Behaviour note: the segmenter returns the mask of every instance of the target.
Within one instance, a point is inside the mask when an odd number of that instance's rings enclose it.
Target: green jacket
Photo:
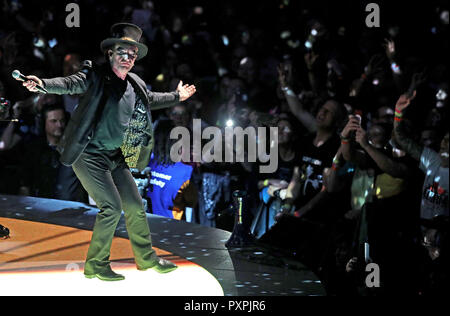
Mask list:
[[[96,124],[100,119],[104,104],[108,101],[108,96],[103,93],[105,80],[110,80],[111,71],[108,64],[98,66],[89,61],[85,61],[82,70],[68,77],[61,77],[49,79],[42,79],[43,84],[49,93],[63,95],[63,94],[78,95],[82,95],[78,105],[73,113],[62,138],[58,146],[58,150],[61,155],[60,160],[63,165],[70,166],[76,161],[87,146],[92,137],[95,130]],[[153,128],[151,116],[151,110],[156,110],[172,106],[179,102],[179,96],[178,92],[161,93],[152,92],[147,89],[144,81],[135,74],[130,72],[128,78],[137,89],[142,100],[147,107],[148,122],[146,131],[142,131],[151,136],[147,144],[144,144],[139,152],[138,162],[136,168],[142,171],[148,164],[153,144]]]

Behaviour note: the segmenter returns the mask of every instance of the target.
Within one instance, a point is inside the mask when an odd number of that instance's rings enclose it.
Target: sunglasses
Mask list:
[[[115,53],[120,56],[126,59],[136,59],[138,55],[137,52],[127,50],[119,48],[120,49],[115,50]],[[126,56],[128,57],[125,57]]]

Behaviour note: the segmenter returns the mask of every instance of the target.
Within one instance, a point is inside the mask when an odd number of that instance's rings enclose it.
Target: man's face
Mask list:
[[[112,50],[109,50],[110,56],[110,62],[113,69],[116,69],[121,72],[129,72],[133,67],[137,57],[138,48],[136,46],[125,44],[116,44]]]
[[[372,145],[376,148],[382,148],[388,143],[389,139],[388,134],[387,136],[386,132],[381,126],[377,125],[372,125],[368,131],[368,138]]]
[[[334,125],[337,112],[337,104],[334,102],[330,100],[325,103],[320,109],[316,116],[316,120],[318,127],[326,128],[330,128]]]
[[[46,135],[52,136],[55,137],[62,137],[65,127],[66,122],[65,119],[65,114],[63,110],[57,109],[59,110],[55,110],[47,112],[45,124],[45,129]]]
[[[448,168],[449,166],[449,133],[447,133],[444,137],[441,142],[440,151],[439,153],[441,158],[441,166],[445,168]]]
[[[288,144],[292,137],[292,133],[293,133],[291,124],[287,121],[281,120],[278,124],[278,138],[279,144]]]

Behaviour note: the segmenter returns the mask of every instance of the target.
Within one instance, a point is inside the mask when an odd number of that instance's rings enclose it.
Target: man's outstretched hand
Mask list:
[[[33,75],[30,75],[25,77],[29,80],[23,82],[23,86],[27,88],[29,91],[34,92],[38,92],[39,90],[35,87],[38,85],[42,87],[43,85],[42,81],[37,77]],[[20,81],[22,80],[20,79],[15,79]]]
[[[176,90],[179,94],[179,99],[180,101],[184,101],[193,95],[196,91],[196,89],[194,85],[185,84],[184,86],[182,81],[180,81],[178,85]]]

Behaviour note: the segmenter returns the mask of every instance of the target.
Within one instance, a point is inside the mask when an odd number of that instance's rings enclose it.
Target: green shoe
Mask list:
[[[124,280],[125,278],[123,275],[115,273],[114,271],[110,270],[108,271],[101,272],[94,274],[85,274],[85,277],[91,279],[96,277],[97,278],[104,281],[117,281]]]
[[[143,271],[150,269],[152,269],[158,272],[159,273],[167,273],[172,271],[178,268],[179,267],[170,261],[160,258],[159,258],[155,260],[147,267],[138,267],[138,270]]]

